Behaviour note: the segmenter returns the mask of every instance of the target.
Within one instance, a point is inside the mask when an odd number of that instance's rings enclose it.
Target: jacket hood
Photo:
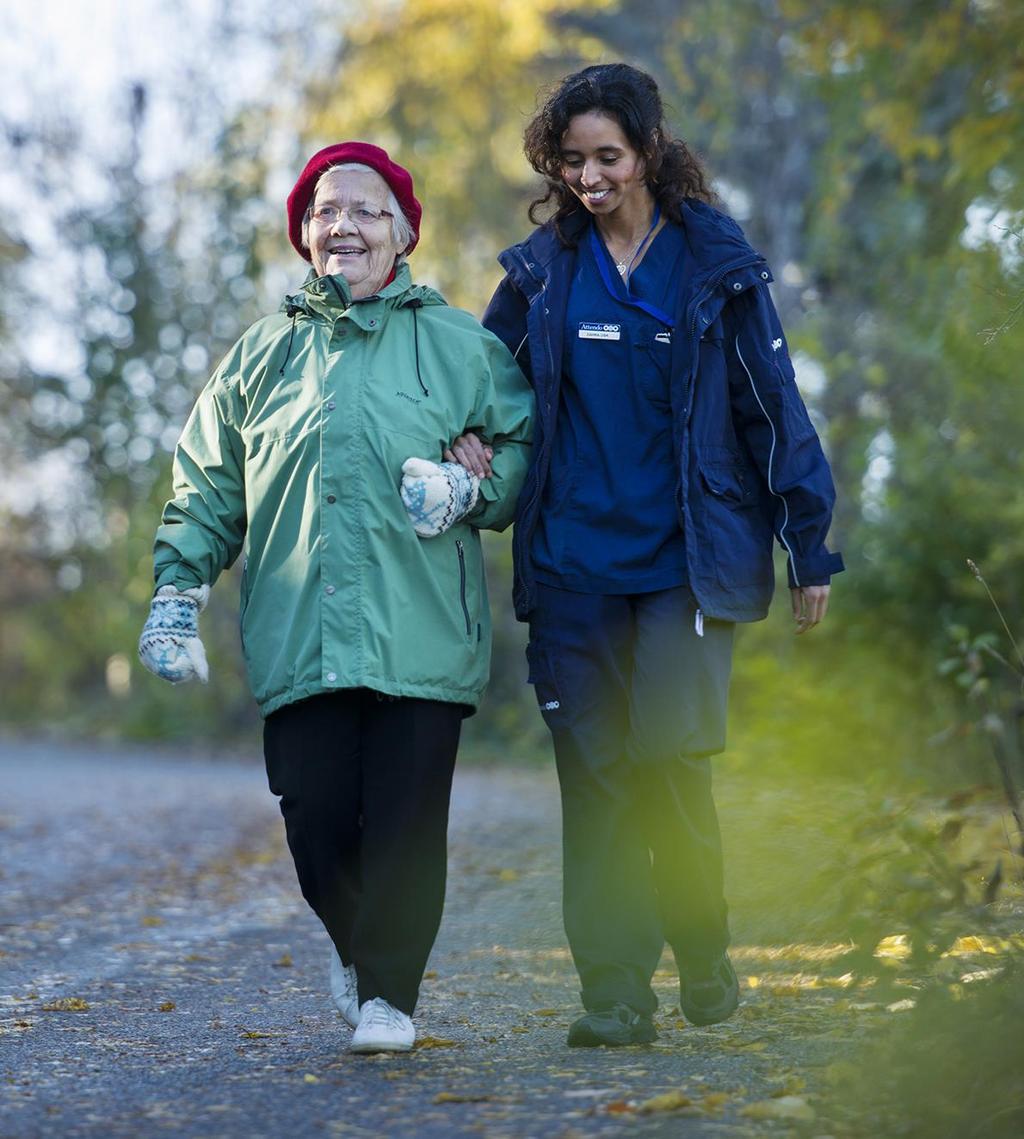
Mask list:
[[[726,268],[747,261],[763,261],[761,255],[749,244],[740,227],[731,217],[715,207],[696,199],[684,199],[681,204],[681,223],[698,266],[694,281],[698,285]],[[546,223],[536,229],[523,241],[507,248],[497,257],[502,267],[514,277],[520,277],[525,271],[539,280],[546,278],[548,267],[566,248],[559,239],[551,223]],[[565,221],[564,228],[570,236],[577,237],[585,231],[591,216],[581,210]]]

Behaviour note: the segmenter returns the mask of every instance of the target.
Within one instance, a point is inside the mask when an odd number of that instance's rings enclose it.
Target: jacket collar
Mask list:
[[[404,262],[397,269],[394,279],[377,293],[367,298],[353,300],[347,280],[341,274],[318,276],[314,270],[310,270],[299,293],[285,297],[280,310],[290,317],[301,311],[309,316],[318,315],[332,321],[345,314],[361,326],[371,328],[378,327],[383,310],[403,306],[411,300],[419,300],[422,305],[447,304],[442,296],[430,287],[413,284],[409,265]]]
[[[748,242],[738,224],[726,214],[712,206],[695,199],[684,199],[681,205],[681,218],[688,244],[696,262],[693,284],[698,290],[711,279],[737,266],[764,261]],[[574,254],[574,249],[563,245],[551,224],[547,223],[536,229],[523,241],[506,249],[497,258],[518,287],[528,294],[545,285],[550,277],[551,267],[557,258]],[[563,226],[567,234],[578,240],[585,232],[590,220],[582,209],[568,218]]]

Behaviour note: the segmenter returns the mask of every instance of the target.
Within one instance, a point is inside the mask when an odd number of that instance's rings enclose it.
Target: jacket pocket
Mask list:
[[[527,646],[526,653],[529,668],[528,681],[534,688],[539,710],[550,730],[565,726],[568,718],[568,709],[564,706],[563,692],[558,680],[551,652],[543,645],[535,641],[530,641]]]
[[[753,497],[747,486],[748,480],[740,470],[734,466],[702,460],[700,470],[703,483],[712,496],[731,506],[740,507],[753,501]]]
[[[703,512],[706,532],[714,553],[716,576],[723,587],[742,587],[766,583],[773,578],[771,517],[756,481],[757,477],[753,471],[732,463],[712,462],[702,458],[700,465]]]
[[[249,569],[249,559],[247,555],[243,561],[240,586],[239,621],[239,628],[242,651],[245,652],[245,623],[249,600],[250,592]]]
[[[465,546],[463,539],[456,539],[455,544],[458,563],[459,583],[459,599],[465,627],[465,634],[468,640],[472,638],[472,621],[467,596],[467,572]]]

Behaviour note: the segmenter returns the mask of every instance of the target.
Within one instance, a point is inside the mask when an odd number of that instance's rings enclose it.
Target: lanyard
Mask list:
[[[591,248],[606,290],[613,299],[639,309],[651,316],[668,328],[675,328],[675,319],[653,304],[632,296],[627,282],[623,279],[622,284],[627,296],[623,297],[615,288],[610,273],[611,255],[598,237],[596,224],[591,223],[590,238]],[[645,243],[660,219],[660,207],[656,207],[654,218],[644,241]]]

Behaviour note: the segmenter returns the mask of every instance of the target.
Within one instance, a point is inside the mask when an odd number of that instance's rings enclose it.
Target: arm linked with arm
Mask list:
[[[478,430],[495,452],[491,460],[491,476],[480,481],[478,503],[467,520],[478,528],[503,530],[512,522],[518,496],[530,462],[534,403],[533,393],[522,372],[504,346],[491,336],[487,336],[484,348],[485,360],[470,428]]]

